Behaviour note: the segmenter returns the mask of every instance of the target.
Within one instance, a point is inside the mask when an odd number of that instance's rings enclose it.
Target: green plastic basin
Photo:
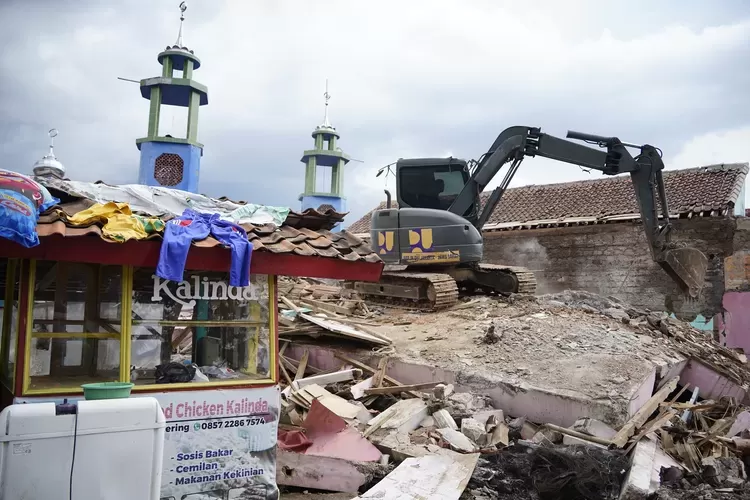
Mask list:
[[[134,385],[133,383],[118,382],[104,382],[102,383],[95,383],[83,384],[84,398],[87,400],[94,400],[113,399],[128,398]]]

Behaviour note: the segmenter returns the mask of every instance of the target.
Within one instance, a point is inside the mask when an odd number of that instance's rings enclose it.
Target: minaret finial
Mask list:
[[[54,158],[54,139],[58,134],[58,133],[57,129],[53,128],[54,129],[50,129],[48,133],[50,138],[49,152],[49,156],[53,158]]]
[[[327,128],[331,128],[331,126],[329,122],[328,111],[329,101],[331,96],[328,91],[328,79],[326,79],[326,89],[324,94],[325,104],[325,108],[324,121],[323,126]]]
[[[183,47],[183,24],[185,17],[185,12],[187,9],[187,5],[185,1],[182,1],[179,6],[181,12],[180,19],[180,24],[177,41],[175,45],[178,47]]]

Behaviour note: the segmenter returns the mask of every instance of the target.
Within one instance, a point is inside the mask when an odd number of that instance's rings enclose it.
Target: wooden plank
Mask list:
[[[406,459],[399,466],[376,485],[361,496],[357,496],[354,500],[362,499],[397,500],[459,500],[469,481],[477,464],[479,454],[468,454],[450,457],[442,455],[429,455]]]
[[[390,345],[391,343],[380,338],[356,329],[353,326],[339,323],[332,319],[318,317],[303,313],[300,313],[300,317],[325,329],[341,336],[366,342],[372,344],[384,346]]]
[[[282,374],[288,385],[290,388],[292,384],[292,380],[284,365],[284,359],[285,358],[281,357],[278,364],[280,368]]]
[[[388,358],[389,357],[385,356],[380,359],[378,363],[377,370],[374,375],[373,379],[372,388],[381,388],[385,374],[387,369]]]
[[[295,376],[293,380],[298,380],[304,378],[307,365],[309,357],[309,352],[306,348],[299,362]]]
[[[552,424],[545,424],[544,426],[551,430],[583,440],[602,445],[608,447],[613,443],[611,441],[579,432],[574,430],[562,427]]]
[[[350,315],[352,312],[352,308],[344,307],[329,303],[311,299],[300,299],[300,303],[312,309],[318,309],[324,312],[335,313],[345,315]]]
[[[426,383],[406,385],[371,388],[364,391],[366,395],[374,395],[393,394],[410,391],[415,391],[434,388],[437,385],[441,384],[443,382],[429,382],[431,383]]]
[[[356,360],[336,352],[333,352],[334,356],[342,361],[346,362],[355,367],[357,367],[369,373],[374,375],[376,372],[376,370],[369,366]],[[394,385],[405,385],[397,380],[387,375],[384,376],[384,381],[388,382]],[[413,392],[405,393],[411,397],[418,398],[421,396]]]
[[[647,420],[676,387],[679,380],[679,376],[673,378],[654,394],[631,418],[618,432],[612,439],[612,443],[619,448],[624,447],[627,442],[637,429],[643,426]]]

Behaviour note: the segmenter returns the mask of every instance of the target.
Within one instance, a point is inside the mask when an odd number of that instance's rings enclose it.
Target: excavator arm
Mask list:
[[[497,138],[488,152],[481,157],[465,186],[450,206],[449,211],[460,215],[465,213],[476,201],[478,196],[507,162],[511,164],[501,184],[492,192],[473,223],[480,231],[498,204],[525,156],[539,156],[600,171],[607,175],[630,173],[645,233],[653,258],[677,283],[684,290],[695,298],[703,287],[707,266],[707,257],[697,249],[680,247],[671,242],[671,227],[662,171],[664,166],[659,149],[649,145],[637,145],[621,142],[617,137],[606,137],[569,131],[566,137],[596,144],[602,149],[596,149],[543,133],[539,128],[516,126],[504,130]],[[639,152],[634,158],[627,148],[638,148]]]

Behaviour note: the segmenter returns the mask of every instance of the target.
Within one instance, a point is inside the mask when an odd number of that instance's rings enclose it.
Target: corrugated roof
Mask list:
[[[508,189],[487,222],[487,229],[497,226],[507,229],[524,226],[531,221],[543,221],[548,226],[578,218],[593,220],[625,216],[639,213],[630,176],[624,175],[592,180],[543,185],[533,185]],[[665,189],[671,217],[682,217],[692,213],[717,212],[723,215],[732,210],[748,173],[748,163],[714,165],[689,169],[664,171]],[[378,207],[348,227],[348,231],[356,234],[369,233],[372,214],[375,210],[386,208],[383,201]],[[490,193],[482,193],[481,200],[483,204]]]
[[[290,254],[313,257],[331,258],[344,260],[377,263],[382,261],[363,240],[345,231],[335,233],[328,230],[343,219],[343,215],[335,211],[320,212],[310,209],[300,213],[290,212],[285,222],[280,226],[273,224],[258,224],[246,223],[240,224],[246,231],[255,251],[269,252],[277,254]],[[37,227],[40,238],[55,235],[67,237],[94,236],[103,237],[101,225],[97,223],[83,227],[75,227],[66,220],[71,216],[93,205],[95,201],[67,194],[61,203],[40,216]],[[204,240],[194,242],[194,246],[209,247],[221,245],[216,239],[209,237]],[[161,234],[154,234],[148,239],[161,239]],[[160,218],[168,220],[174,216],[170,214]],[[61,193],[55,192],[56,196]]]

